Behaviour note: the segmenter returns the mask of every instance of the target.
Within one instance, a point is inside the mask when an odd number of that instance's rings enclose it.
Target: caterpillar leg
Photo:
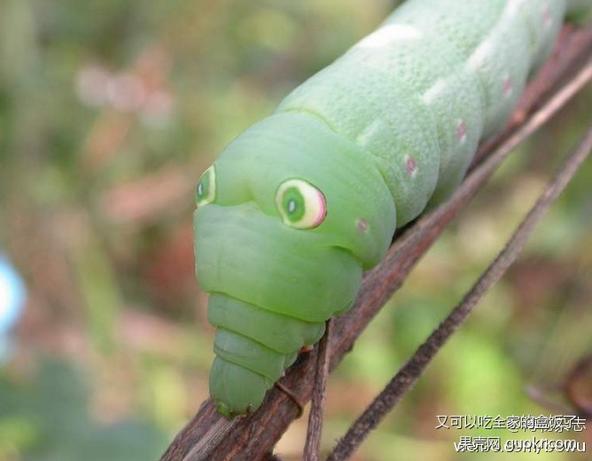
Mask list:
[[[232,143],[212,168],[205,173],[197,187],[198,208],[193,219],[196,231],[196,270],[201,285],[210,295],[208,310],[209,321],[217,328],[214,349],[216,356],[210,378],[210,392],[221,413],[230,416],[244,413],[259,406],[266,392],[294,360],[302,347],[316,343],[324,333],[324,324],[327,319],[351,306],[360,287],[363,270],[376,264],[386,250],[396,224],[396,209],[381,175],[374,164],[370,163],[356,145],[337,135],[320,119],[305,112],[274,115],[250,129]]]
[[[210,391],[220,413],[228,417],[247,412],[258,407],[262,401],[266,392],[281,376],[284,370],[294,362],[301,347],[305,344],[315,344],[324,333],[324,323],[307,322],[268,311],[248,303],[220,294],[215,294],[210,297],[208,309],[209,322],[218,328],[215,340],[214,349],[216,356],[210,377]]]

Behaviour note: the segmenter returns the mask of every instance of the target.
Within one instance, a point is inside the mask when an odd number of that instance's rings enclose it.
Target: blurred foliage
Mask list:
[[[0,427],[0,457],[10,457],[21,452],[28,453],[25,459],[32,460],[78,461],[82,459],[89,460],[145,460],[154,457],[165,441],[164,435],[152,425],[131,421],[121,420],[113,424],[99,424],[89,418],[87,391],[80,377],[69,365],[51,360],[44,360],[32,384],[27,386],[14,382],[7,376],[0,377],[0,407],[3,411]]]
[[[380,23],[396,2],[384,0],[258,1],[205,0],[133,3],[123,0],[3,0],[0,13],[0,244],[26,278],[30,297],[26,312],[15,334],[16,355],[0,377],[0,460],[155,459],[207,394],[207,374],[212,355],[212,330],[206,322],[206,299],[194,280],[191,219],[194,181],[229,140],[270,111],[289,90],[327,64]],[[445,348],[411,394],[365,444],[357,460],[383,460],[401,452],[424,460],[478,459],[454,454],[451,443],[467,433],[434,430],[437,414],[547,414],[557,411],[529,398],[527,388],[572,411],[562,393],[562,381],[575,362],[592,351],[592,232],[592,165],[588,162],[541,226],[522,259],[482,303],[467,324]],[[589,123],[592,93],[589,89],[515,154],[423,260],[330,380],[324,446],[328,447],[472,284],[531,204],[553,168]],[[304,437],[305,417],[289,430],[277,448],[288,459],[298,459]],[[570,454],[540,454],[537,460],[569,460]]]

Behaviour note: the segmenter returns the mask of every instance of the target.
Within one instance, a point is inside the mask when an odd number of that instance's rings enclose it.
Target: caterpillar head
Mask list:
[[[389,245],[395,225],[395,209],[389,191],[370,157],[363,154],[357,146],[337,135],[316,117],[300,113],[283,113],[274,115],[253,126],[232,142],[215,163],[202,176],[196,188],[197,208],[194,218],[197,276],[203,288],[216,296],[210,298],[209,310],[226,297],[304,322],[320,323],[351,306],[359,289],[363,269],[371,267],[381,259]],[[239,388],[217,397],[234,411],[244,410],[245,405],[257,406],[263,395],[239,397],[244,388],[239,382]],[[237,378],[230,378],[226,388],[234,386]],[[226,400],[243,399],[233,403]]]

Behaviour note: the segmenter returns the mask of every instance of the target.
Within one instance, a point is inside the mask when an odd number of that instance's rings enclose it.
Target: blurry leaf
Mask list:
[[[28,78],[37,57],[35,30],[34,21],[29,0],[4,0],[0,16],[0,82],[4,81],[9,85],[18,85]]]
[[[0,454],[10,451],[22,454],[27,461],[78,461],[82,459],[91,461],[118,460],[139,460],[154,459],[163,450],[166,440],[151,424],[125,421],[109,425],[101,425],[92,420],[88,412],[88,392],[79,374],[70,365],[52,360],[46,360],[32,381],[28,383],[12,382],[7,375],[0,378]]]

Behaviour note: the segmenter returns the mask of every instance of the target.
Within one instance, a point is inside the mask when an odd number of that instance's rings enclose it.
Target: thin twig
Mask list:
[[[589,378],[587,377],[592,375],[592,354],[584,357],[579,361],[576,364],[567,376],[563,386],[566,398],[582,417],[592,420],[592,402],[584,396],[579,395],[578,389],[580,384]]]
[[[547,64],[529,86],[527,101],[536,101],[537,111],[531,103],[521,104],[523,116],[520,121],[506,129],[495,145],[487,143],[480,147],[478,158],[496,158],[494,162],[483,162],[476,165],[450,201],[420,219],[397,239],[380,265],[365,275],[360,293],[353,308],[345,314],[333,320],[332,336],[330,351],[330,370],[335,368],[382,306],[402,284],[412,268],[449,224],[462,210],[484,184],[500,162],[508,155],[506,144],[513,146],[526,138],[565,105],[592,77],[588,71],[577,72],[589,58],[592,48],[592,27],[567,32],[558,47],[561,51]],[[219,440],[209,429],[224,417],[217,414],[212,401],[207,400],[187,425],[177,435],[162,457],[161,461],[182,461],[197,443],[208,448],[198,454],[214,461],[236,459],[260,459],[269,452],[299,413],[297,405],[279,389],[271,389],[260,409],[244,418],[226,434],[215,448],[213,443],[204,445],[204,439],[214,437]],[[312,394],[315,365],[313,354],[301,355],[281,380],[282,385],[290,389],[303,402],[307,402]],[[541,81],[553,82],[551,86],[555,92],[555,96],[551,102],[539,90]],[[532,117],[538,117],[536,124],[523,129]],[[566,56],[570,59],[557,59]]]
[[[342,461],[347,460],[368,434],[411,388],[422,374],[427,366],[449,338],[465,320],[483,296],[502,276],[517,258],[535,227],[572,178],[592,149],[592,127],[590,127],[582,142],[568,159],[552,181],[548,183],[540,197],[528,213],[504,248],[460,303],[417,350],[411,358],[397,373],[387,385],[350,428],[328,457],[328,461]]]
[[[232,420],[221,418],[215,424],[211,426],[207,435],[195,445],[187,455],[183,459],[183,461],[207,461],[209,454],[226,435],[229,432],[237,425],[241,418],[236,418]]]
[[[548,392],[543,391],[542,389],[535,386],[527,386],[526,389],[526,393],[528,397],[542,407],[557,414],[569,414],[573,411],[568,406],[561,403],[555,401],[549,397]]]
[[[317,350],[317,359],[315,380],[308,423],[307,436],[304,451],[303,461],[320,461],[320,444],[322,432],[323,418],[323,411],[325,400],[325,394],[327,379],[329,371],[329,348],[332,323],[330,318],[326,323],[326,328],[325,333],[318,345]]]

